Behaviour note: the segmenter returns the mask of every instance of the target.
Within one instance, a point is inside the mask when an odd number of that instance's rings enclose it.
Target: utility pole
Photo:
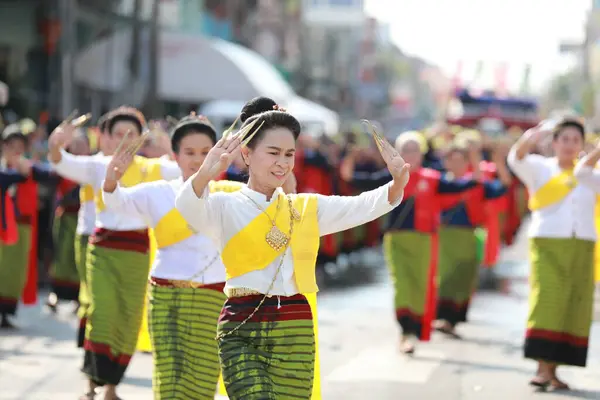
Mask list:
[[[60,112],[63,118],[71,113],[75,107],[74,96],[73,69],[74,56],[77,50],[76,34],[75,29],[75,23],[77,16],[76,1],[72,0],[59,0],[59,8],[60,18],[62,22],[61,53],[61,95]]]
[[[161,115],[161,106],[159,98],[160,62],[160,0],[154,0],[152,6],[150,33],[150,57],[148,91],[147,97],[144,108],[144,113],[150,118],[154,118]]]

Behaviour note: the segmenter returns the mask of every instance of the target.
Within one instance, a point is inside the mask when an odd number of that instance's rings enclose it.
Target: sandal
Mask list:
[[[455,332],[454,329],[452,329],[446,326],[437,326],[439,327],[435,327],[435,330],[448,336],[449,336],[454,339],[458,340],[462,340],[462,337]]]
[[[554,390],[570,390],[570,389],[569,385],[562,381],[557,378],[554,378],[549,381],[549,384],[553,391]]]
[[[90,391],[86,393],[79,397],[79,400],[93,400],[95,399],[97,394],[96,391]]]
[[[5,316],[0,316],[0,329],[17,329],[17,328],[8,318],[8,316],[4,315]]]
[[[415,350],[415,346],[412,341],[411,338],[407,337],[403,337],[400,344],[400,350],[403,354],[410,355],[414,354]]]
[[[545,389],[549,386],[551,381],[550,379],[546,380],[545,378],[540,376],[536,376],[529,381],[529,385],[539,388]]]

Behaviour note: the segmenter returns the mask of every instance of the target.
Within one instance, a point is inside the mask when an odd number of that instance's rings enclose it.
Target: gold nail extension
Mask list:
[[[145,131],[140,137],[133,141],[133,142],[129,149],[128,148],[128,153],[132,155],[136,155],[139,150],[144,144],[149,135],[149,131]]]
[[[79,127],[83,125],[87,122],[92,118],[92,114],[91,113],[87,113],[87,114],[81,116],[71,121],[71,124],[76,127]]]
[[[256,119],[249,124],[241,129],[240,130],[235,136],[235,138],[239,138],[241,142],[242,141],[243,141],[258,121],[258,119]]]
[[[61,124],[61,125],[65,126],[64,125],[71,123],[72,120],[77,117],[78,111],[79,110],[75,109],[65,118]]]
[[[226,139],[233,131],[239,120],[239,114],[234,121],[228,129],[223,132],[222,137],[222,138]]]
[[[248,146],[247,145],[261,128],[263,126],[264,122],[263,120],[260,125],[247,137],[241,142],[241,146],[244,147]]]
[[[131,132],[131,130],[128,130],[125,135],[121,141],[118,145],[114,153],[116,155],[120,154],[124,145],[128,138]]]
[[[380,135],[376,130],[373,125],[369,120],[364,119],[360,121],[365,125],[367,125],[367,127],[374,139],[380,153],[383,151],[383,146],[382,139]]]

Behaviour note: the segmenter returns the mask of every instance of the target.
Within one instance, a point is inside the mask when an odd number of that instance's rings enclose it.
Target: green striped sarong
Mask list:
[[[98,384],[109,384],[116,385],[120,383],[135,351],[143,313],[146,288],[149,272],[149,260],[147,236],[146,235],[145,253],[132,250],[119,250],[94,244],[93,240],[88,244],[87,257],[87,279],[90,297],[90,305],[88,311],[84,345],[85,353],[83,371],[88,377]],[[119,234],[126,236],[125,232],[115,232],[108,240],[123,244],[126,239],[120,238]]]
[[[530,238],[530,263],[531,261],[529,311],[524,352],[526,358],[573,366],[585,366],[587,361],[588,342],[592,319],[594,295],[594,262],[595,242],[573,238]]]
[[[218,318],[226,298],[223,292],[224,282],[195,288],[174,287],[172,281],[151,277],[148,299],[148,319],[154,362],[153,390],[155,400],[187,399],[202,400],[214,400],[220,371],[217,343],[215,339]]]
[[[55,244],[54,261],[50,270],[50,274],[52,290],[59,300],[73,301],[79,298],[80,281],[76,263],[75,246],[74,246],[77,223],[77,213],[66,212],[54,218],[54,236]]]
[[[466,321],[470,298],[476,288],[479,266],[477,255],[477,239],[474,228],[447,226],[442,226],[439,230],[438,290],[437,318],[446,321],[452,325]]]
[[[267,298],[255,314],[244,324],[239,326],[256,308],[264,296],[260,295],[230,298],[226,301],[219,319],[218,330],[219,354],[225,387],[230,400],[268,400],[299,399],[309,400],[311,398],[314,375],[316,349],[311,308],[305,296],[300,294],[289,297],[275,296]]]
[[[87,282],[86,262],[87,256],[87,247],[89,239],[88,235],[77,234],[74,241],[75,257],[75,261],[80,282],[80,287],[78,300],[79,302],[78,317],[80,320],[77,338],[77,347],[83,347],[85,336],[85,330],[87,319],[87,314],[89,306],[90,298]]]
[[[27,280],[27,273],[29,254],[31,243],[31,226],[27,224],[18,223],[18,242],[12,245],[0,245],[0,314],[13,315],[16,313],[17,306]]]
[[[426,298],[428,273],[431,259],[431,235],[424,233],[403,230],[387,232],[384,236],[383,244],[384,254],[394,287],[394,298],[396,318],[402,329],[404,335],[413,335],[419,338],[421,337]]]

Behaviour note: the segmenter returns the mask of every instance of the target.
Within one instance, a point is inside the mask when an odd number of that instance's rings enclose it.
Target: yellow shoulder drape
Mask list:
[[[308,293],[306,296],[310,304],[314,318],[314,328],[316,345],[315,370],[315,375],[313,383],[313,392],[311,400],[321,400],[320,364],[319,351],[318,328],[317,297],[316,293]],[[143,320],[138,339],[137,350],[141,352],[151,352],[152,348],[148,329],[147,310],[147,302],[145,302],[143,316]],[[152,265],[156,253],[157,245],[153,230],[149,230],[150,244],[150,265]],[[223,396],[227,395],[221,375],[219,379],[218,394]],[[236,191],[238,188],[230,190],[219,188],[219,189],[210,191]]]

